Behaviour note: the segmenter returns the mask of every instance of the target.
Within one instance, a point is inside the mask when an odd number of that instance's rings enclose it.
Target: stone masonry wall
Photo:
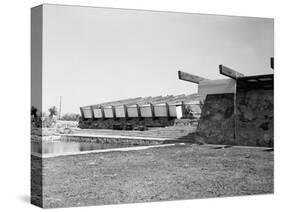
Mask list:
[[[234,128],[234,94],[210,94],[206,96],[205,102],[203,106],[201,115],[197,131],[197,139],[201,139],[204,143],[215,144],[235,145]]]
[[[273,90],[255,89],[251,90],[247,89],[237,89],[237,108],[236,131],[236,137],[237,145],[258,146],[264,146],[273,147]]]
[[[170,126],[174,124],[174,122],[175,118],[171,119],[165,117],[157,118],[156,119],[150,118],[144,118],[140,119],[136,118],[130,118],[128,119],[122,118],[114,120],[115,119],[92,119],[80,120],[79,125],[80,128],[99,129],[113,129],[115,124],[116,125],[120,125],[120,127],[124,129],[129,125],[134,128],[135,127],[141,126],[152,127],[161,127]]]

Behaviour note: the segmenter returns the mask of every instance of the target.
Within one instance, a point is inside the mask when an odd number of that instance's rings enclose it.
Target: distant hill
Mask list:
[[[195,93],[193,94],[187,95],[183,94],[174,96],[174,95],[161,96],[151,97],[152,96],[146,97],[141,97],[125,99],[114,101],[106,102],[98,104],[92,105],[90,106],[96,107],[102,106],[104,107],[109,106],[113,106],[128,105],[126,106],[133,105],[137,105],[135,104],[141,105],[150,104],[148,103],[157,104],[167,103],[170,104],[179,104],[182,102],[187,103],[185,104],[192,103],[199,103],[199,101],[203,100],[204,96]]]

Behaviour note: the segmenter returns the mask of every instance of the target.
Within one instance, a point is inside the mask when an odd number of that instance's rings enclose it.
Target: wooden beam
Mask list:
[[[221,74],[236,80],[237,78],[245,76],[243,74],[233,70],[225,66],[221,65],[219,65],[219,70],[220,74]]]
[[[201,81],[198,86],[198,94],[202,95],[213,94],[217,94],[232,93],[236,93],[236,80],[230,79],[221,79],[217,80],[209,80]]]
[[[237,88],[240,89],[244,89],[251,90],[256,89],[256,90],[261,88],[266,89],[271,89],[271,91],[274,87],[274,75],[272,74],[268,74],[264,75],[259,75],[243,77],[238,79],[237,82]]]
[[[178,78],[181,80],[188,81],[190,82],[199,84],[199,82],[203,80],[208,80],[205,78],[201,77],[187,73],[180,71],[178,71]]]

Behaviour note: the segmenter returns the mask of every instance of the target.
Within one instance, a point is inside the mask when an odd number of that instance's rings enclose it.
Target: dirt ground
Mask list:
[[[234,147],[222,149],[218,149],[214,147],[187,144],[183,146],[165,147],[136,151],[120,152],[98,153],[70,156],[65,156],[43,159],[43,203],[45,208],[54,207],[61,207],[95,205],[172,200],[245,195],[273,193],[273,152],[263,150],[254,148],[242,148]]]
[[[72,132],[73,134],[77,133],[81,134],[98,135],[117,135],[128,136],[143,137],[164,138],[178,138],[183,137],[187,135],[192,132],[196,132],[196,127],[188,126],[171,126],[167,127],[159,127],[149,128],[148,130],[144,131],[132,131],[120,130],[100,129],[82,129],[76,128],[78,129],[73,129]]]
[[[70,127],[70,134],[77,134],[98,135],[119,135],[124,136],[143,137],[164,138],[180,138],[186,136],[190,133],[196,131],[196,126],[184,126],[178,125],[180,126],[158,127],[150,128],[147,130],[143,131],[139,131],[131,130],[133,131],[123,130],[99,129],[82,129],[75,127]],[[51,136],[60,135],[64,134],[64,126],[66,126],[66,124],[64,125],[60,123],[59,127],[51,128],[43,128],[43,130],[39,129],[33,129],[31,133],[33,135],[40,135],[43,133],[44,136]]]

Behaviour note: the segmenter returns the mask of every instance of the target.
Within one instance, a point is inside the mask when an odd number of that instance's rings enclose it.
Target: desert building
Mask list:
[[[103,103],[94,105],[84,106],[80,108],[81,114],[81,118],[79,126],[82,128],[105,129],[116,129],[131,130],[138,127],[164,127],[174,125],[176,120],[185,118],[187,123],[191,119],[197,120],[201,113],[201,108],[200,106],[203,96],[198,94],[188,95],[183,95],[172,96],[174,95],[150,97],[141,98],[143,97],[126,99],[122,100]]]
[[[238,145],[257,146],[273,146],[273,128],[274,118],[273,120],[274,108],[273,104],[274,102],[274,75],[270,74],[249,76],[245,76],[238,72],[224,66],[220,64],[220,73],[230,78],[228,79],[210,80],[183,72],[178,71],[179,79],[198,84],[198,95],[205,95],[205,99],[197,130],[197,136],[205,142],[213,144]],[[271,59],[271,68],[273,68],[273,59]]]

